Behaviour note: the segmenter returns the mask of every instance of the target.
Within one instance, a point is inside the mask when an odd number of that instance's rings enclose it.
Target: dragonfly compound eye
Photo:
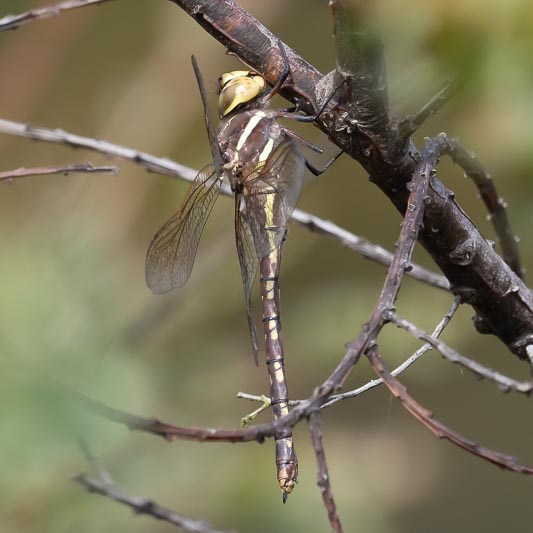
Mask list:
[[[248,103],[260,96],[265,92],[266,86],[266,82],[260,75],[247,71],[234,71],[222,75],[219,79],[219,84],[220,90],[219,97],[218,110],[220,118],[225,116],[237,109],[240,105]]]

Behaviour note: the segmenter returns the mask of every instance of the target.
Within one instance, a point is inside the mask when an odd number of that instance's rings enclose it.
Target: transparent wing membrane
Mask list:
[[[254,360],[258,365],[258,356],[259,348],[256,327],[251,298],[252,287],[257,274],[258,266],[258,261],[250,226],[240,209],[241,199],[241,195],[236,195],[235,202],[235,225],[236,243],[241,273],[245,296],[248,324],[253,347]]]
[[[154,293],[161,294],[184,285],[190,276],[199,242],[205,224],[220,190],[221,181],[216,175],[214,166],[210,164],[200,171],[189,188],[183,200],[177,213],[164,224],[154,237],[148,249],[146,260],[146,281],[148,286]]]

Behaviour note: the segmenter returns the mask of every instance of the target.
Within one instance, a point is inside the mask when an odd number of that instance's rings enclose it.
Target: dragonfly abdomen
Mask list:
[[[263,310],[263,328],[264,332],[266,361],[269,377],[273,419],[277,420],[288,414],[288,392],[284,367],[284,356],[281,331],[279,291],[279,277],[281,253],[281,247],[279,246],[266,256],[260,259],[260,281]],[[283,500],[286,501],[287,496],[293,489],[297,479],[298,466],[291,429],[287,428],[276,435],[275,440],[277,476],[280,488],[283,493]]]

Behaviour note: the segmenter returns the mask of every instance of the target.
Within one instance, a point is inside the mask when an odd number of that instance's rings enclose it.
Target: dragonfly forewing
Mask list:
[[[191,273],[200,238],[207,219],[220,192],[221,180],[216,174],[214,166],[210,164],[203,168],[197,175],[187,192],[177,213],[164,224],[154,237],[148,249],[146,260],[146,281],[149,288],[156,294],[161,294],[182,286],[186,283]]]

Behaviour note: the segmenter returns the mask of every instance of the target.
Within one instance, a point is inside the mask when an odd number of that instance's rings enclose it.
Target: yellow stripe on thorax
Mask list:
[[[236,147],[237,151],[241,150],[252,132],[261,120],[265,117],[265,113],[259,110],[255,115],[251,117],[243,132],[243,133],[239,139],[238,143]]]

